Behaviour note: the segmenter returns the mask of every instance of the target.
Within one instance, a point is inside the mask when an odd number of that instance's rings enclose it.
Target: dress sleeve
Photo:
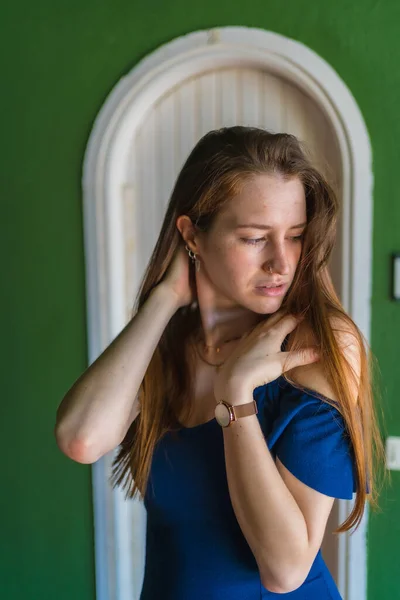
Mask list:
[[[277,419],[275,419],[267,439],[268,446],[272,454],[278,457],[287,469],[296,477],[310,487],[326,495],[336,498],[351,499],[356,490],[354,458],[351,442],[346,430],[344,420],[339,411],[328,403],[316,392],[300,390],[282,379]]]

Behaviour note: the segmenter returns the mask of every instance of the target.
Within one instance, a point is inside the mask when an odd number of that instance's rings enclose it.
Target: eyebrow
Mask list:
[[[240,224],[235,227],[235,229],[244,228],[253,228],[257,229],[268,230],[273,229],[273,227],[268,225],[255,224],[251,223],[249,224]],[[298,224],[297,225],[293,225],[290,229],[296,229],[307,226],[307,222],[304,223]]]

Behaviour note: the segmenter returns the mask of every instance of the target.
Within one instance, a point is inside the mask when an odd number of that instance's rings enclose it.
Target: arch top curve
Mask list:
[[[331,65],[314,51],[302,43],[274,32],[257,28],[239,27],[220,27],[188,33],[162,45],[145,57],[126,75],[115,86],[107,98],[94,124],[93,133],[103,131],[112,125],[110,117],[113,116],[114,127],[132,103],[136,103],[136,110],[140,109],[140,98],[147,97],[147,108],[150,92],[158,97],[162,89],[166,89],[181,82],[187,77],[196,75],[205,69],[239,64],[263,68],[288,78],[292,82],[298,85],[316,101],[327,113],[336,130],[340,128],[336,120],[340,120],[350,148],[353,140],[358,140],[363,145],[367,162],[371,163],[371,148],[367,128],[359,108],[350,90]]]

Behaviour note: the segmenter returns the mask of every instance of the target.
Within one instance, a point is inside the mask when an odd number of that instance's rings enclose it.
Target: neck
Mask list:
[[[260,320],[265,318],[265,315],[260,315],[239,307],[232,308],[223,310],[219,309],[207,310],[199,306],[200,318],[201,325],[199,334],[200,342],[210,350],[222,347],[224,344],[241,337],[254,328]]]
[[[226,297],[221,295],[214,286],[210,285],[203,272],[196,274],[196,280],[197,298],[200,321],[199,337],[202,343],[208,347],[208,351],[212,353],[214,348],[222,348],[225,342],[242,336],[253,329],[257,323],[266,318],[266,314],[258,314],[242,306],[235,304]]]

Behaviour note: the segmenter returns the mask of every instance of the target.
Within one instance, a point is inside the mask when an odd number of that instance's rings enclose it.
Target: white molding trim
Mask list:
[[[369,136],[360,111],[351,93],[342,80],[328,63],[303,44],[280,35],[256,28],[236,27],[222,27],[188,34],[162,46],[146,57],[126,76],[120,80],[109,95],[94,124],[85,155],[83,177],[84,216],[89,362],[93,362],[125,325],[126,317],[123,267],[121,183],[124,179],[124,161],[133,131],[141,122],[148,108],[165,92],[187,78],[209,69],[232,66],[245,66],[264,69],[288,80],[303,89],[324,111],[337,137],[342,159],[343,181],[343,264],[342,299],[345,307],[370,342],[372,259],[372,192],[373,182]],[[123,527],[124,502],[120,492],[110,491],[108,483],[110,457],[106,456],[93,465],[93,485],[95,520],[96,583],[98,600],[124,600],[133,597],[129,571],[132,567],[129,561],[132,542]],[[345,600],[366,600],[367,564],[366,533],[368,510],[354,535],[340,535],[339,588]],[[351,502],[339,501],[340,519],[348,514]],[[138,286],[141,273],[134,275]]]

